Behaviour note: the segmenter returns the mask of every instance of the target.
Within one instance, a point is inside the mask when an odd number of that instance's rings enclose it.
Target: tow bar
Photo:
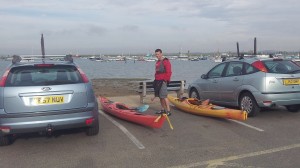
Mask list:
[[[54,130],[52,125],[50,124],[48,124],[46,128],[46,131],[47,135],[50,135],[48,136],[52,135],[53,130]]]

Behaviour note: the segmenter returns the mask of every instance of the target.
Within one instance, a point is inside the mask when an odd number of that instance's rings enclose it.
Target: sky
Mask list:
[[[33,0],[0,0],[0,54],[41,54],[40,40],[43,33],[44,37],[46,54],[118,54],[153,53],[156,48],[161,48],[165,53],[208,52],[236,52],[236,44],[238,41],[240,51],[248,51],[253,50],[254,37],[257,37],[257,51],[271,50],[292,51],[300,51],[300,0],[294,0],[53,0],[49,1]]]

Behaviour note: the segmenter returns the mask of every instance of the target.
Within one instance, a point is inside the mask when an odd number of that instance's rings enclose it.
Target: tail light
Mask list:
[[[11,129],[10,127],[2,126],[1,128],[0,126],[0,131],[4,133],[10,133]]]
[[[9,70],[10,69],[6,70],[2,77],[0,81],[0,87],[4,87],[6,82],[9,71]]]
[[[95,118],[88,118],[90,119],[86,119],[85,123],[87,124],[85,125],[91,125],[93,123],[94,119]]]
[[[266,100],[268,101],[263,101],[263,104],[266,106],[270,107],[271,106],[273,102],[271,101]]]
[[[265,66],[262,61],[254,61],[256,62],[252,63],[252,66],[256,68],[260,71],[264,72],[268,72],[267,68]]]
[[[36,64],[33,66],[40,67],[50,67],[55,65],[53,64]]]
[[[81,69],[77,67],[78,70],[82,78],[84,83],[88,83],[89,81],[88,77],[86,75]]]

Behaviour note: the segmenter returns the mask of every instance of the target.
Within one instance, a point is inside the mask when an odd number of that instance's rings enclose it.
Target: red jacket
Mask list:
[[[156,72],[155,70],[155,80],[163,80],[167,82],[169,82],[171,78],[172,72],[171,68],[171,64],[169,60],[166,58],[164,58],[161,62],[159,59],[156,63],[155,68]],[[163,66],[160,65],[162,61],[163,64]]]

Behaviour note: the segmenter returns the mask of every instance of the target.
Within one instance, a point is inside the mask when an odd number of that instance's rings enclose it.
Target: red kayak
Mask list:
[[[99,100],[101,104],[104,111],[121,119],[122,119],[135,123],[149,127],[156,128],[161,128],[166,118],[163,116],[151,115],[143,114],[129,107],[124,104],[116,102],[111,101],[108,99],[104,97],[99,97]]]

